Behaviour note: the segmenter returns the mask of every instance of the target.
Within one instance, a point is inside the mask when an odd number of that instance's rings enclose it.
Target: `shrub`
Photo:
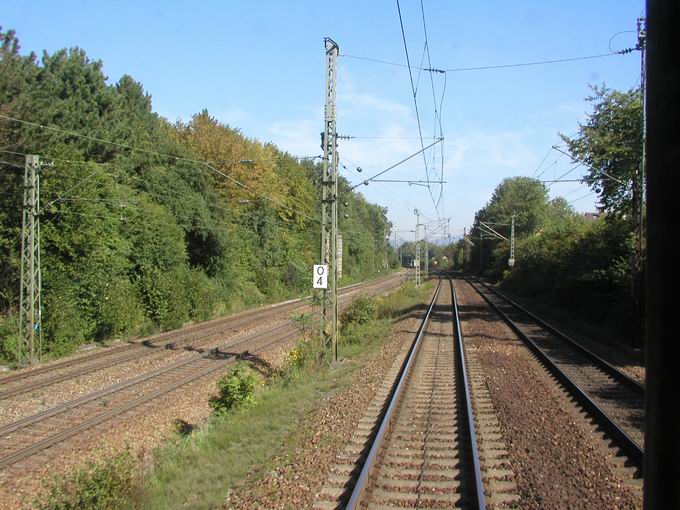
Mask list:
[[[109,459],[99,462],[90,461],[70,475],[65,477],[56,475],[47,484],[47,494],[42,498],[34,502],[34,507],[43,510],[91,509],[112,510],[129,508],[132,499],[139,486],[139,482],[136,476],[136,462],[129,449],[125,451]]]
[[[298,315],[295,315],[291,318],[293,322],[302,334],[305,340],[311,334],[314,324],[313,315],[310,311],[310,313],[302,313]]]
[[[218,394],[210,398],[209,403],[215,414],[219,415],[227,413],[240,407],[253,405],[255,402],[254,393],[258,381],[257,377],[248,367],[246,363],[239,363],[230,373],[220,378],[217,384]]]
[[[18,361],[17,357],[17,353],[19,345],[18,322],[18,315],[12,315],[8,316],[0,316],[0,363],[15,363]]]
[[[283,373],[285,374],[289,374],[297,372],[305,368],[312,362],[320,359],[321,353],[319,349],[319,343],[318,339],[306,339],[298,343],[296,347],[289,351],[285,359]]]
[[[375,318],[376,314],[376,307],[375,300],[366,296],[358,296],[352,300],[351,304],[344,311],[341,316],[341,323],[343,328],[351,324],[364,324]]]

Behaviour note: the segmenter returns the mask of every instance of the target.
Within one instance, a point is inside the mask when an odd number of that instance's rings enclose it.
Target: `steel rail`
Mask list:
[[[121,405],[111,408],[107,412],[93,417],[73,427],[64,430],[32,445],[0,459],[0,469],[20,461],[95,426],[123,413],[165,394],[177,388],[209,374],[234,361],[236,355],[222,362],[208,367],[198,372],[192,373],[188,377],[179,379],[166,386],[159,388],[153,392],[126,402]]]
[[[233,354],[223,359],[215,358],[216,363],[196,372],[192,372],[188,376],[178,378],[170,383],[160,387],[149,393],[110,408],[105,413],[96,415],[74,426],[61,431],[18,451],[0,458],[0,469],[4,468],[31,456],[52,446],[81,433],[114,417],[122,414],[158,398],[180,387],[188,384],[206,376],[234,362],[239,358],[239,354]],[[262,348],[287,340],[297,335],[298,331],[292,331],[282,337],[277,338],[262,346]],[[207,359],[211,356],[220,355],[213,350],[204,357],[192,358],[186,365]],[[182,367],[171,367],[174,369]]]
[[[544,328],[570,345],[590,359],[601,369],[608,374],[630,388],[640,396],[644,396],[645,390],[644,385],[618,369],[605,360],[600,357],[547,322],[526,309],[519,304],[479,279],[474,279],[480,284],[516,309],[529,317]]]
[[[447,275],[451,289],[453,314],[455,344],[456,348],[458,364],[458,373],[463,385],[463,393],[465,401],[467,430],[470,439],[469,444],[471,456],[473,462],[476,508],[482,510],[486,508],[484,488],[481,471],[477,441],[476,430],[472,405],[472,396],[467,374],[467,365],[465,359],[465,348],[459,314],[456,291],[451,276]]]
[[[644,449],[610,418],[596,402],[592,400],[582,388],[577,384],[563,371],[557,365],[529,336],[525,334],[517,324],[508,316],[476,286],[468,280],[468,282],[480,295],[499,315],[548,369],[567,389],[595,418],[598,422],[614,439],[639,469],[642,469],[644,453]]]
[[[137,342],[115,349],[99,351],[93,354],[51,365],[46,366],[0,378],[0,385],[32,377],[38,375],[101,359],[101,361],[72,372],[58,374],[39,380],[34,383],[0,391],[0,400],[2,400],[38,389],[105,368],[143,356],[150,355],[171,348],[176,345],[204,339],[216,335],[220,335],[244,323],[262,313],[268,314],[272,312],[276,315],[281,312],[280,308],[292,305],[293,310],[298,308],[309,296],[303,298],[282,302],[263,309],[257,309],[246,312],[242,315],[218,319],[195,325],[185,329],[163,334],[141,342]],[[383,281],[404,274],[401,272],[368,281],[350,285],[342,288],[342,296],[353,293],[356,287],[370,287]],[[155,342],[186,334],[202,332],[203,334],[172,340],[164,344],[154,345],[150,343],[151,339]],[[221,327],[221,329],[210,329],[214,327]],[[143,353],[136,352],[141,349]]]
[[[146,381],[181,367],[212,356],[219,353],[219,348],[214,348],[209,350],[157,368],[134,377],[77,398],[0,427],[0,437],[5,436],[13,432],[80,406],[90,402],[117,392],[139,383]],[[270,329],[252,334],[232,344],[222,346],[222,348],[231,349],[242,344],[276,331],[285,327],[290,327],[292,323],[288,322]]]
[[[293,321],[287,321],[262,331],[250,333],[235,342],[211,349],[205,353],[201,351],[195,355],[149,371],[94,392],[34,414],[0,427],[0,437],[62,413],[126,388],[197,361],[202,358],[207,358],[219,351],[220,348],[231,349],[282,329],[293,327]],[[289,338],[291,334],[286,334],[285,339]]]
[[[429,323],[433,309],[441,288],[441,278],[429,306],[412,344],[403,363],[398,375],[398,380],[391,394],[388,407],[384,414],[380,425],[346,507],[349,510],[358,509],[361,505],[374,470],[377,464],[379,451],[390,427],[400,397],[406,384],[406,380],[414,363],[417,353],[422,343],[422,339]]]
[[[114,417],[141,406],[166,394],[182,386],[204,377],[236,361],[243,353],[220,353],[218,348],[209,351],[148,372],[134,378],[66,403],[6,425],[0,429],[0,435],[5,435],[19,429],[24,428],[72,409],[79,407],[104,396],[119,391],[136,384],[203,360],[215,359],[216,363],[158,388],[149,393],[110,408],[106,412],[92,417],[74,426],[50,436],[27,447],[0,458],[0,469],[20,461],[102,423]],[[281,329],[294,327],[291,320],[271,328],[249,335],[235,343],[223,346],[227,348],[232,348]],[[274,344],[284,342],[298,335],[299,331],[295,329],[282,336],[278,336],[257,348],[256,353]],[[226,358],[213,358],[221,354],[227,354]],[[348,294],[342,296],[347,298]]]

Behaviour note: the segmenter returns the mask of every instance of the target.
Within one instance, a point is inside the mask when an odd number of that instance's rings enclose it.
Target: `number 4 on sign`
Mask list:
[[[328,265],[313,265],[313,288],[327,289],[328,281]]]

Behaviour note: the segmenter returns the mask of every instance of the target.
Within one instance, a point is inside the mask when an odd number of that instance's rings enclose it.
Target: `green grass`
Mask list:
[[[223,418],[216,418],[186,439],[157,451],[154,473],[146,484],[140,507],[154,509],[181,508],[213,508],[223,504],[228,488],[234,486],[252,470],[257,475],[265,472],[271,467],[269,462],[286,448],[296,446],[294,432],[301,419],[313,406],[317,399],[346,384],[357,367],[349,365],[341,366],[333,370],[306,371],[305,376],[291,379],[282,379],[258,392],[255,406],[241,410]]]
[[[154,472],[146,484],[140,507],[153,509],[180,508],[200,509],[213,508],[222,504],[230,487],[234,487],[249,474],[258,477],[271,470],[273,458],[299,447],[301,424],[320,398],[341,390],[352,382],[354,373],[361,367],[364,361],[390,333],[391,325],[389,319],[381,319],[353,328],[351,333],[368,340],[350,344],[341,343],[340,354],[345,361],[334,366],[312,364],[288,375],[276,378],[271,384],[261,387],[256,394],[256,403],[253,407],[242,409],[224,417],[216,417],[189,437],[157,451]]]
[[[176,508],[201,509],[214,508],[222,505],[230,489],[239,486],[248,476],[256,480],[274,467],[275,459],[302,446],[305,420],[320,399],[340,391],[352,383],[354,375],[389,336],[392,329],[392,319],[422,303],[431,290],[432,284],[424,285],[422,289],[416,289],[409,283],[386,297],[376,299],[377,318],[367,323],[351,325],[343,334],[339,347],[342,362],[334,365],[318,362],[319,357],[308,351],[319,340],[311,339],[307,345],[293,352],[307,352],[304,365],[292,358],[282,373],[259,385],[256,391],[254,405],[213,417],[188,435],[177,434],[174,440],[154,451],[151,472],[143,477],[136,472],[124,479],[141,480],[133,487],[123,484],[108,484],[96,477],[79,478],[51,492],[50,506],[61,508],[79,508],[65,504],[59,506],[59,495],[66,501],[78,500],[77,494],[86,488],[104,501],[126,501],[127,508],[169,509]],[[100,473],[102,468],[89,466],[89,472]],[[126,493],[114,493],[121,486]]]
[[[240,410],[223,418],[216,418],[190,436],[158,451],[153,474],[147,482],[140,506],[153,509],[178,508],[204,509],[213,508],[222,504],[230,488],[238,485],[249,474],[257,478],[271,469],[274,458],[295,449],[301,441],[300,426],[319,399],[341,390],[351,384],[354,375],[389,335],[392,328],[391,319],[421,303],[432,287],[432,282],[417,290],[412,284],[405,285],[386,297],[376,299],[378,318],[365,324],[353,325],[344,333],[339,346],[339,354],[343,362],[333,367],[311,364],[287,376],[277,378],[272,384],[261,387],[257,393],[255,406]]]

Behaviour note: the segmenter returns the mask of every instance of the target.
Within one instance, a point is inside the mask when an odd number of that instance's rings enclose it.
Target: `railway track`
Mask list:
[[[22,461],[29,461],[33,456],[90,430],[112,419],[143,408],[147,405],[177,390],[197,382],[221,370],[241,357],[256,356],[275,345],[284,343],[300,335],[296,325],[290,320],[257,331],[241,334],[218,348],[201,350],[186,358],[169,363],[139,375],[0,427],[0,469],[5,469]],[[401,283],[401,278],[396,278],[394,282],[381,280],[378,284],[358,288],[369,294],[378,294]],[[347,306],[354,292],[345,292],[339,299],[340,308]]]
[[[440,279],[438,287],[404,363],[378,429],[372,441],[347,506],[351,509],[363,507],[374,508],[416,507],[439,508],[485,508],[485,499],[476,436],[471,393],[466,372],[465,354],[459,325],[453,282]]]
[[[561,332],[489,286],[477,280],[467,279],[467,283],[491,306],[575,399],[589,412],[635,465],[641,470],[643,458],[644,402],[645,389],[642,385]]]
[[[182,329],[160,334],[138,342],[132,342],[120,347],[100,350],[92,353],[0,377],[0,401],[37,390],[94,372],[149,356],[161,355],[184,348],[205,346],[228,335],[234,335],[242,328],[256,322],[273,319],[306,308],[309,297],[305,297],[270,306],[265,308],[252,310],[235,316],[222,318],[190,326]],[[340,296],[349,296],[367,289],[379,287],[386,281],[395,278],[395,274],[346,287],[340,290]]]

